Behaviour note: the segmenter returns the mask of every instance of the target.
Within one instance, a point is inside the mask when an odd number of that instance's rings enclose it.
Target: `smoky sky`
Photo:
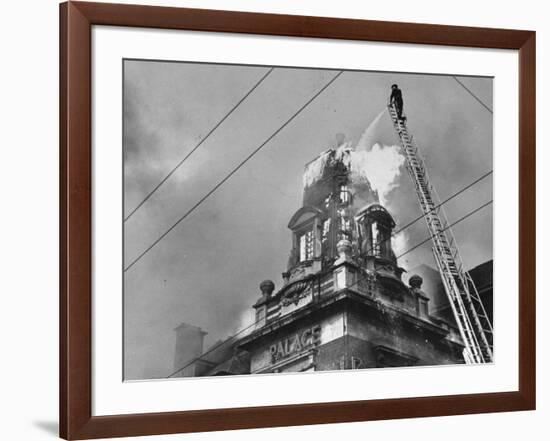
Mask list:
[[[328,148],[335,146],[342,133],[354,145],[388,102],[391,84],[398,83],[403,93],[408,126],[422,152],[433,184],[443,200],[493,168],[492,116],[450,76],[346,71],[242,168],[124,274],[124,362],[126,379],[163,378],[173,371],[175,327],[184,321],[207,331],[206,347],[253,322],[252,304],[259,298],[259,282],[271,278],[279,289],[290,251],[291,237],[287,224],[294,212],[301,207],[303,166]],[[124,64],[124,208],[127,215],[269,69],[265,67],[126,60]],[[125,266],[150,245],[250,153],[263,142],[337,73],[337,71],[277,67],[268,77],[132,217],[124,225]],[[453,228],[467,269],[492,258],[492,206],[488,207]],[[421,214],[410,177],[402,166],[387,204],[399,227]],[[487,178],[444,206],[451,223],[492,198],[492,178]],[[493,82],[491,78],[461,77],[461,81],[487,105],[493,106]],[[405,270],[424,262],[434,266],[429,242],[398,260]],[[400,248],[408,249],[429,236],[425,224],[418,222],[406,230]],[[376,140],[387,145],[398,144],[388,115],[384,115],[378,123]],[[404,273],[404,281],[412,274]]]

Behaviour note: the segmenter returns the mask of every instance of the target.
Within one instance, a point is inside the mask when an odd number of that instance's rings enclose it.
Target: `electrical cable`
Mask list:
[[[337,71],[339,72],[318,91],[303,105],[281,126],[274,132],[242,161],[224,178],[219,182],[182,216],[167,230],[140,254],[124,269],[124,273],[132,267],[140,260],[178,225],[192,213],[209,197],[216,191],[267,144],[288,125],[310,104],[325,90],[344,72],[342,71]]]
[[[212,134],[246,99],[269,75],[273,72],[274,68],[270,68],[254,85],[214,126],[191,150],[190,152],[185,155],[183,159],[179,161],[173,169],[156,185],[134,209],[125,217],[124,222],[128,221],[133,214],[168,180],[175,172]]]
[[[487,110],[492,114],[493,114],[493,110],[490,108],[479,98],[462,82],[455,76],[452,76],[476,101],[477,101]]]
[[[436,210],[443,205],[456,197],[493,173],[493,170],[490,170],[468,185],[447,198],[431,209],[426,213],[421,215],[409,222],[399,229],[392,233],[391,237],[395,236],[418,221],[423,218],[428,214]]]
[[[228,343],[247,330],[259,323],[264,318],[262,318],[245,327],[232,336],[216,345],[204,353],[190,361],[182,367],[170,374],[165,378],[170,378],[192,364],[209,354],[223,345]],[[492,203],[494,201],[490,200],[460,218],[442,229],[442,233],[447,230],[470,217]],[[396,260],[411,252],[432,239],[435,235],[431,235],[396,257]],[[345,287],[346,289],[350,289],[362,281],[367,279],[367,276],[358,278],[355,282],[350,285]]]
[[[440,231],[440,233],[445,231],[463,221],[476,213],[487,206],[493,203],[493,200],[490,200],[470,212],[452,223],[448,225]],[[425,239],[409,249],[402,253],[398,256],[396,256],[396,260],[411,252],[435,237],[435,235],[430,235]],[[366,278],[359,278],[358,280],[345,288],[350,288]]]

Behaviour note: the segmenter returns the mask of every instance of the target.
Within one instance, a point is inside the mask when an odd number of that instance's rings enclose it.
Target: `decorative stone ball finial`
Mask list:
[[[423,281],[422,277],[419,277],[421,276],[415,274],[409,278],[409,283],[410,287],[416,289],[420,289],[422,285]]]
[[[351,254],[352,249],[352,245],[350,241],[346,239],[341,239],[337,244],[337,250],[339,254],[341,257],[347,255]]]
[[[260,283],[260,289],[262,293],[263,294],[267,296],[271,295],[275,288],[274,282],[270,280],[264,280],[264,281]]]

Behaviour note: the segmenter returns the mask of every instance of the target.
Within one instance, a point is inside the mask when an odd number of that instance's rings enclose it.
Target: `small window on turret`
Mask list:
[[[331,219],[330,218],[326,220],[325,220],[323,224],[322,239],[323,242],[327,240],[329,231],[330,231],[330,223]]]
[[[372,244],[371,246],[372,254],[379,257],[390,258],[392,253],[391,246],[391,230],[385,225],[375,221],[371,223],[371,236]]]
[[[360,242],[360,250],[367,255],[379,257],[391,260],[394,259],[391,242],[392,234],[392,229],[395,224],[389,213],[381,206],[377,204],[362,210],[356,218]]]
[[[314,235],[312,229],[299,236],[300,256],[300,260],[301,262],[313,259],[314,255]]]
[[[256,310],[256,322],[259,322],[264,320],[265,316],[265,307],[261,307]]]
[[[373,222],[371,223],[372,235],[371,233],[372,243],[371,248],[373,252],[374,255],[378,256],[380,255],[382,238],[378,227],[378,223],[377,222]]]
[[[350,199],[350,194],[349,189],[347,185],[342,185],[340,188],[340,202],[343,203],[349,203]]]

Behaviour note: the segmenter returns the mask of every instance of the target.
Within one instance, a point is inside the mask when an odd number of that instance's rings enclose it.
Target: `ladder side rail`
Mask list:
[[[465,359],[465,363],[474,362],[479,363],[481,360],[481,356],[479,348],[476,342],[472,338],[473,334],[469,328],[467,317],[463,310],[460,306],[461,302],[456,299],[457,294],[453,287],[445,275],[442,278],[446,291],[449,295],[450,305],[460,334],[465,346],[465,351],[469,354]],[[444,275],[444,269],[441,265],[440,259],[434,255],[440,274]],[[432,249],[432,250],[435,255],[436,251]]]
[[[449,248],[451,248],[454,260],[458,262],[457,268],[466,290],[468,290],[468,294],[471,295],[467,281],[464,276],[465,273],[464,268],[464,264],[462,259],[459,245],[454,234],[453,230],[449,228],[446,232],[450,234]],[[434,201],[438,207],[437,211],[439,211],[438,215],[443,218],[443,222],[446,224],[445,227],[449,225],[448,217],[445,208],[441,203],[442,200],[439,195],[435,186],[430,184],[430,190],[432,190],[435,195]],[[425,165],[425,161],[419,151],[417,146],[415,144],[415,148],[420,162],[423,164],[427,182],[431,182],[428,169]],[[412,143],[412,136],[411,141]]]
[[[464,288],[464,293],[466,300],[468,306],[477,320],[474,320],[474,324],[478,329],[479,335],[483,343],[488,348],[488,357],[492,358],[492,352],[493,348],[492,341],[492,327],[474,282],[469,274],[464,269],[464,264],[461,255],[458,243],[452,229],[448,229],[449,234],[453,243],[451,248],[454,248],[453,257],[458,264],[457,269],[459,279]],[[445,207],[441,206],[441,212],[446,222],[448,223]],[[436,189],[433,185],[432,187],[437,199],[441,201]],[[472,302],[472,296],[477,303],[478,309]],[[488,331],[491,334],[490,341],[487,335]],[[481,321],[486,322],[481,324]]]
[[[484,326],[480,317],[480,312],[476,310],[474,305],[471,303],[467,306],[469,306],[472,316],[477,317],[476,325],[479,337],[483,344],[482,348],[485,350],[484,356],[486,357],[486,362],[492,362],[493,355],[492,338],[492,333],[489,329],[485,330]],[[486,324],[486,325],[490,326],[488,319],[483,320]],[[491,341],[490,341],[487,334],[490,334]]]
[[[470,286],[471,291],[470,292],[475,299],[478,306],[472,305],[477,315],[480,319],[481,330],[484,337],[485,337],[486,343],[490,349],[492,358],[493,342],[493,327],[488,317],[486,310],[480,297],[474,282],[471,276],[468,274],[466,276],[467,282]]]
[[[488,317],[487,313],[480,296],[476,286],[470,274],[467,273],[466,278],[470,285],[471,283],[472,289],[473,287],[472,291],[475,291],[476,296],[479,301],[479,306],[482,311],[483,315],[487,318],[488,325],[490,326],[490,330],[492,331],[492,325],[489,320]]]
[[[442,225],[437,212],[441,207],[434,210],[433,208],[441,204],[439,201],[434,201],[432,197],[429,201],[421,186],[417,182],[417,177],[413,170],[409,172],[414,179],[416,188],[418,195],[423,202],[423,205],[432,205],[429,210],[425,209],[424,212],[428,228],[435,240],[441,243],[441,248],[445,247],[448,248],[452,257],[453,247],[444,234],[444,231],[440,231],[436,229],[436,225],[433,225],[437,222],[442,230],[447,227],[449,221],[446,221],[446,225]],[[429,183],[429,179],[425,179],[426,182],[429,187],[434,188]],[[427,173],[426,167],[422,167],[425,171]],[[421,157],[419,162],[422,162]]]
[[[441,269],[446,270],[443,274],[453,283],[449,285],[453,288],[453,291],[454,295],[459,297],[461,296],[461,292],[460,287],[457,283],[457,279],[448,268],[444,268],[443,266],[443,262],[445,262],[445,256],[441,255],[439,256],[435,256],[439,265],[441,266]],[[469,320],[470,326],[471,328],[471,323]],[[437,250],[433,251],[437,253]]]
[[[470,287],[464,272],[464,267],[456,239],[450,229],[450,242],[444,230],[449,224],[444,208],[441,205],[441,200],[435,188],[431,184],[431,180],[423,158],[418,149],[404,122],[397,119],[397,115],[394,108],[390,104],[389,108],[391,116],[407,158],[407,168],[414,183],[416,191],[421,203],[421,207],[424,212],[428,228],[436,245],[434,254],[449,295],[450,295],[453,312],[457,312],[455,302],[461,311],[454,316],[460,324],[466,328],[461,332],[467,334],[469,338],[464,342],[473,345],[474,357],[480,356],[481,348],[476,334],[479,333],[487,352],[487,356],[492,359],[492,346],[487,340],[484,325],[491,326],[472,280],[469,278],[476,296],[474,300],[482,307],[479,313],[471,299]],[[473,326],[462,300],[466,302],[472,314],[474,324]],[[436,196],[435,201],[430,191],[431,189]],[[460,314],[466,319],[461,323]],[[485,323],[481,324],[480,313]],[[441,218],[442,216],[444,225],[442,225]],[[461,286],[457,285],[458,281]]]
[[[429,174],[428,168],[426,167],[424,158],[416,145],[416,143],[414,140],[416,154],[420,162],[422,163],[427,183],[430,182],[430,189],[436,197],[431,196],[434,200],[435,205],[438,206],[437,211],[438,216],[443,218],[443,222],[448,226],[449,222],[447,214],[444,205],[441,204],[442,200],[439,195],[435,186],[431,185],[432,180]],[[452,245],[456,248],[460,256],[460,252],[458,248],[458,244],[451,229],[446,230],[450,233]]]
[[[406,153],[409,164],[408,170],[415,183],[417,194],[421,200],[421,205],[422,205],[428,228],[435,240],[441,242],[440,248],[447,248],[452,251],[452,245],[445,236],[441,237],[443,232],[437,229],[435,224],[437,223],[441,229],[446,228],[448,221],[446,221],[446,225],[441,225],[441,221],[438,219],[437,212],[440,207],[434,210],[440,203],[438,200],[434,201],[432,195],[427,195],[419,182],[418,176],[421,175],[428,176],[427,170],[424,164],[424,162],[416,146],[414,145],[415,153],[418,157],[414,159],[420,164],[419,171],[415,170],[414,167],[410,166],[411,158],[411,154],[407,151]],[[429,182],[429,178],[425,178],[423,179],[428,190],[433,187]],[[404,131],[406,134],[406,127],[404,127]]]
[[[423,180],[427,186],[430,180],[425,178],[427,171],[423,161],[416,146],[414,146],[418,157],[414,159],[418,166],[418,170],[413,166],[409,165],[409,169],[409,173],[413,179],[418,195],[426,208],[424,209],[427,225],[433,239],[436,243],[436,260],[439,265],[445,264],[445,268],[441,268],[441,274],[447,275],[444,281],[449,291],[453,290],[455,298],[460,292],[460,288],[456,284],[456,280],[449,265],[448,258],[448,254],[451,247],[446,238],[443,231],[439,229],[443,227],[437,217],[437,213],[434,213],[433,207],[437,205],[432,197],[429,199],[419,183],[419,176],[424,175]],[[479,345],[472,329],[471,323],[465,324],[468,328],[469,339],[474,341],[477,348]],[[469,319],[462,305],[461,305],[461,313],[469,323]],[[410,151],[405,151],[410,164],[412,162]],[[456,311],[456,297],[452,302],[453,307]],[[455,318],[460,324],[461,320],[455,314]],[[436,220],[439,224],[439,228],[435,224]],[[406,133],[406,128],[401,130]]]
[[[452,239],[446,244],[450,251],[451,258],[455,261],[456,271],[456,277],[458,277],[462,286],[461,293],[463,290],[466,302],[473,316],[476,316],[478,320],[474,320],[474,324],[484,345],[488,348],[488,356],[492,358],[492,344],[487,337],[486,332],[492,332],[492,328],[474,283],[471,279],[468,281],[467,274],[464,270],[464,266],[461,255],[460,250],[452,229],[447,229]],[[434,201],[439,208],[435,211],[439,211],[438,215],[443,218],[444,228],[448,227],[449,223],[445,208],[441,204],[441,199],[435,187],[428,182],[430,182],[429,173],[424,160],[415,145],[418,157],[417,162],[421,164],[425,174],[425,181],[436,196]],[[480,305],[479,311],[472,302],[471,296],[475,296],[474,300]],[[448,256],[441,256],[445,261]],[[475,338],[479,347],[479,339]],[[485,322],[481,324],[481,319]]]
[[[471,311],[473,317],[475,317],[474,323],[478,330],[479,336],[483,344],[487,351],[487,356],[491,362],[493,353],[492,338],[492,327],[489,320],[474,283],[470,276],[466,274],[461,275],[464,281],[466,289],[465,292],[466,297],[465,300],[468,307]],[[474,300],[477,303],[478,307],[474,304]]]
[[[435,256],[441,274],[447,289],[447,293],[453,294],[452,295],[451,303],[457,308],[455,319],[461,323],[467,336],[467,342],[476,360],[481,362],[482,352],[481,346],[467,310],[462,299],[460,287],[457,285],[455,276],[446,271],[442,264],[445,260],[440,257]]]
[[[458,261],[460,265],[459,272],[461,276],[462,282],[468,290],[468,284],[466,278],[463,276],[468,273],[464,270],[464,266],[459,246],[453,231],[450,227],[446,232],[451,236],[451,240],[449,242],[449,246],[454,252],[453,258]],[[430,184],[430,190],[432,190],[435,195],[434,202],[438,207],[437,211],[440,211],[439,216],[442,217],[445,224],[449,225],[448,217],[445,208],[441,203],[441,198],[440,198],[436,188]],[[417,154],[419,162],[421,162],[425,171],[426,178],[426,182],[431,182],[428,169],[425,165],[425,161],[419,151],[417,146],[415,144],[415,150]],[[476,288],[476,294],[479,299],[479,296]],[[475,289],[475,284],[471,281],[471,282]]]

